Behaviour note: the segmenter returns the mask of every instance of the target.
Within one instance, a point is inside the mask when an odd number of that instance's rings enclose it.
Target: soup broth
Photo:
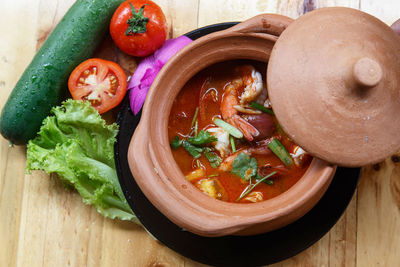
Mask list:
[[[271,109],[266,90],[264,73],[266,69],[265,63],[238,60],[220,63],[211,66],[195,75],[182,89],[173,104],[169,117],[168,132],[174,158],[183,173],[190,182],[200,190],[211,197],[224,201],[240,203],[251,203],[270,199],[286,191],[301,178],[311,162],[311,156],[290,140],[280,127]]]

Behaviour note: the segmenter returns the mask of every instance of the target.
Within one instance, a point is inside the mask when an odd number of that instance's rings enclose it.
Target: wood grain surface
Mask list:
[[[58,178],[39,171],[29,174],[25,173],[26,148],[22,146],[9,147],[8,141],[0,137],[0,266],[203,266],[174,252],[155,240],[140,227],[132,223],[105,219],[92,208],[83,204],[77,192],[65,190]],[[400,154],[390,157],[380,164],[364,167],[358,188],[348,208],[339,221],[320,241],[298,255],[272,266],[400,266]],[[400,17],[400,0],[305,0],[156,0],[166,15],[169,26],[169,38],[176,37],[198,27],[226,21],[240,21],[261,13],[279,13],[295,18],[313,9],[329,6],[346,6],[360,9],[376,16],[389,25]],[[0,109],[4,105],[17,80],[34,55],[37,49],[75,0],[0,0]],[[126,56],[114,49],[112,53],[103,57],[111,57],[126,67],[127,72],[133,71],[137,64],[136,59]]]

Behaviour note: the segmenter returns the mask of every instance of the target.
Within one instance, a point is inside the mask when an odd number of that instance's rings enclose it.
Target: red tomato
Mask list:
[[[117,64],[113,62],[104,60],[103,59],[93,58],[94,59],[89,59],[83,62],[74,69],[69,78],[68,84],[69,90],[74,100],[79,100],[90,101],[93,107],[97,109],[100,114],[105,112],[117,106],[121,102],[125,95],[127,90],[127,78],[122,68]]]
[[[122,3],[115,12],[111,20],[110,27],[110,34],[116,45],[124,52],[130,55],[142,57],[152,54],[156,50],[163,44],[166,39],[167,31],[167,25],[165,16],[160,7],[150,0],[130,0]]]

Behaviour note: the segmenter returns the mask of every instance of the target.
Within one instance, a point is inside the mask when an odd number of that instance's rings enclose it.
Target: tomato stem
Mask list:
[[[147,30],[146,26],[149,20],[149,18],[145,17],[143,13],[144,9],[147,4],[143,5],[137,13],[136,10],[132,3],[129,3],[131,7],[132,14],[131,18],[127,20],[128,28],[125,33],[125,35],[130,36],[137,33],[143,33]]]

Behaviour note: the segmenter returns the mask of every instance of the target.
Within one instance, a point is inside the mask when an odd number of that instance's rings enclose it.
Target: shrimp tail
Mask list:
[[[236,114],[235,114],[232,119],[233,119],[235,126],[242,132],[244,136],[248,141],[252,141],[253,139],[259,135],[259,131],[252,125],[244,119],[238,115]]]
[[[251,154],[245,149],[246,150],[240,150],[231,155],[224,159],[224,160],[219,167],[219,170],[222,171],[231,171],[233,166],[233,162],[237,156],[241,153],[243,153],[249,155]]]

